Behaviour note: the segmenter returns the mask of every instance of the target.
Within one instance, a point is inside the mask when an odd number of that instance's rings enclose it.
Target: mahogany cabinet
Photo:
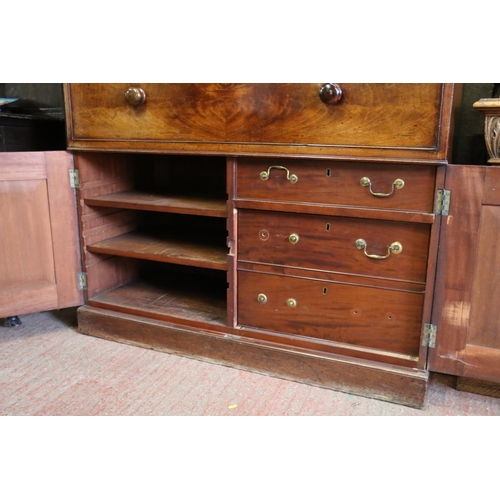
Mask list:
[[[453,169],[448,164],[454,109],[460,97],[460,87],[450,84],[65,84],[69,152],[79,212],[78,235],[81,241],[83,305],[78,311],[79,329],[83,333],[417,407],[423,406],[430,369],[450,373],[448,366],[434,365],[437,351],[428,333],[438,331],[438,346],[445,346],[443,319],[437,312],[441,298],[434,292],[440,232],[451,228],[451,217],[441,210]],[[438,281],[438,292],[448,285]]]

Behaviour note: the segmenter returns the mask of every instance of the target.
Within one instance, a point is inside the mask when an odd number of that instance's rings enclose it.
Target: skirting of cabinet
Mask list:
[[[181,326],[162,321],[142,318],[127,314],[85,306],[78,309],[78,321],[80,332],[86,334],[106,339],[193,358],[232,367],[256,372],[298,382],[418,408],[423,407],[428,379],[428,372],[312,351],[245,338],[233,335]]]
[[[456,385],[456,389],[460,391],[468,392],[481,395],[493,397],[500,398],[500,384],[493,382],[465,377],[457,377]]]

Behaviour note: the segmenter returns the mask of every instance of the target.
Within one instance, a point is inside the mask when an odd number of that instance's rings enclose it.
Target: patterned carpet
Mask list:
[[[68,309],[22,316],[22,326],[10,328],[0,327],[0,415],[29,416],[283,416],[500,416],[500,399],[459,392],[452,387],[451,377],[435,374],[431,380],[425,407],[421,410],[296,383],[267,376],[99,339],[77,333],[75,309]]]

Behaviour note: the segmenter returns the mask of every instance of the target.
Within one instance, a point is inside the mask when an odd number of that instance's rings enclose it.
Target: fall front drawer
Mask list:
[[[238,261],[344,273],[425,283],[426,276],[430,233],[430,226],[426,224],[417,224],[388,221],[367,220],[352,218],[321,216],[264,211],[240,210],[238,217],[239,230],[238,235]]]
[[[265,200],[290,203],[305,203],[319,205],[335,205],[424,212],[433,213],[434,207],[436,166],[419,166],[359,163],[323,160],[265,159],[242,158],[237,161],[237,178],[236,199]]]
[[[374,287],[367,287],[324,280],[308,279],[255,272],[238,271],[238,325],[273,331],[378,349],[417,357],[419,350],[424,295],[420,293],[412,293]]]
[[[294,84],[246,84],[242,83],[170,84],[132,83],[94,84],[65,84],[65,95],[68,114],[69,147],[101,148],[106,147],[186,151],[194,150],[202,144],[205,151],[245,153],[265,152],[315,155],[344,155],[353,157],[445,159],[447,144],[445,134],[448,123],[448,108],[453,92],[452,86],[439,84],[328,84],[316,83]]]

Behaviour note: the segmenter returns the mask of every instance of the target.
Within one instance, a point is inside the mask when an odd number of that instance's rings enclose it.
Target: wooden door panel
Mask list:
[[[449,216],[445,217],[441,225],[440,243],[437,266],[432,323],[437,325],[438,335],[435,348],[429,349],[428,370],[456,375],[463,375],[465,364],[465,350],[470,329],[470,314],[472,299],[472,284],[474,277],[474,264],[477,258],[478,238],[485,171],[484,167],[468,167],[456,165],[448,165],[446,177],[446,186],[452,193],[452,203]]]
[[[4,260],[0,277],[0,289],[15,288],[28,280],[48,284],[55,283],[55,278],[47,187],[45,179],[0,181],[0,208],[2,215],[0,219],[0,234],[4,236],[0,240],[0,254]],[[31,239],[37,241],[36,245],[27,244]]]
[[[83,303],[83,296],[77,285],[77,274],[81,269],[75,195],[68,181],[68,171],[72,166],[72,158],[67,152],[51,152],[5,153],[0,154],[0,256],[0,317],[19,315],[33,312],[73,306]]]
[[[487,348],[500,349],[500,284],[497,271],[500,267],[500,255],[498,251],[500,244],[500,206],[487,206],[482,206],[481,217],[481,223],[478,240],[478,252],[476,262],[476,270],[472,288],[473,300],[471,306],[470,332],[466,343]]]
[[[500,200],[496,194],[495,181],[498,177],[497,170],[491,167],[449,165],[445,186],[451,190],[452,202],[449,215],[442,223],[433,318],[432,322],[437,325],[437,336],[436,347],[429,350],[428,368],[433,371],[495,382],[500,382],[500,314],[498,306],[500,302],[500,287],[497,279],[500,268],[498,249],[500,241]]]
[[[500,168],[487,168],[486,173],[484,187],[483,204],[490,205],[500,205]]]

